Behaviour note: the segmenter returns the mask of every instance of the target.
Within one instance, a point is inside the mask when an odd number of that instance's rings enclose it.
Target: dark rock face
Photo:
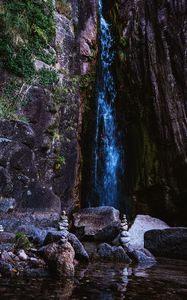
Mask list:
[[[151,230],[146,232],[145,235],[145,248],[146,248],[152,253],[156,256],[163,257],[179,259],[187,259],[187,228],[179,227],[180,228],[175,227],[177,228],[172,228],[161,230]]]
[[[186,224],[187,219],[185,213],[186,209],[187,187],[186,183],[187,173],[186,163],[187,143],[187,122],[185,88],[186,81],[185,65],[186,33],[187,29],[185,19],[186,1],[159,1],[149,0],[132,1],[120,0],[109,15],[116,39],[117,54],[116,61],[116,74],[118,90],[118,97],[117,110],[119,125],[125,132],[126,165],[125,184],[124,190],[131,189],[130,195],[134,194],[133,200],[134,214],[141,213],[154,215],[173,224]]]
[[[26,91],[26,96],[27,100],[23,107],[19,107],[19,112],[15,111],[15,115],[18,113],[18,117],[23,116],[28,122],[0,119],[0,199],[14,198],[16,201],[14,208],[16,212],[32,212],[40,214],[40,220],[42,213],[60,214],[61,210],[61,205],[69,212],[78,204],[79,166],[80,154],[79,143],[78,143],[80,127],[79,121],[80,117],[80,103],[78,85],[76,80],[79,73],[77,59],[79,56],[79,42],[73,25],[78,26],[78,5],[77,1],[72,1],[72,5],[71,20],[61,13],[55,10],[56,33],[54,37],[53,45],[49,46],[56,55],[56,61],[53,68],[58,74],[58,84],[45,85],[39,84],[31,80],[31,84]],[[7,73],[5,69],[1,81],[1,89],[12,75]],[[41,69],[42,64],[50,69],[50,66],[41,61],[36,60],[36,72]]]
[[[85,240],[106,241],[111,241],[118,235],[120,228],[120,226],[119,211],[115,209],[112,207],[99,207],[95,208],[87,208],[79,210],[78,212],[73,214],[74,220],[74,226],[76,231],[76,235]]]

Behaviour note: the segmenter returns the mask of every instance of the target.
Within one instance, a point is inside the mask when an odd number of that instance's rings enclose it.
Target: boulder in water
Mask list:
[[[146,232],[145,235],[145,247],[152,253],[156,256],[161,257],[173,258],[178,259],[183,259],[187,260],[187,228],[183,227],[172,227],[174,228],[169,228],[161,230],[151,230]]]

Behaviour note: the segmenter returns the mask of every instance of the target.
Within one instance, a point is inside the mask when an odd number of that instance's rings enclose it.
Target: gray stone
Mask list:
[[[56,242],[60,241],[63,237],[64,238],[66,239],[68,236],[68,231],[66,230],[62,230],[64,231],[54,231],[48,232],[44,241],[44,245],[45,245]]]
[[[113,240],[118,234],[120,229],[120,226],[119,211],[112,207],[106,207],[108,206],[105,207],[87,208],[79,210],[78,212],[73,214],[74,222],[74,226],[76,231],[76,235],[80,238],[86,240],[109,241]]]
[[[121,237],[130,237],[130,233],[127,231],[123,231],[120,233]]]
[[[75,235],[71,233],[69,233],[68,236],[68,240],[74,249],[75,253],[75,257],[76,259],[82,261],[86,261],[86,263],[89,259],[89,256],[83,245]]]
[[[183,259],[187,260],[187,228],[185,227],[172,227],[174,228],[169,228],[161,230],[151,230],[146,232],[145,235],[145,247],[152,253],[156,256],[161,257],[173,258],[178,259]]]
[[[120,242],[123,244],[129,243],[130,239],[130,237],[120,237]]]
[[[162,229],[169,228],[169,226],[164,222],[159,219],[155,218],[150,217],[152,216],[146,215],[137,215],[132,225],[129,230],[130,235],[131,237],[130,242],[131,246],[135,249],[144,248],[144,233],[152,229]]]
[[[17,254],[20,260],[26,261],[28,258],[28,256],[23,249],[20,249]]]
[[[137,263],[142,266],[149,266],[155,264],[156,264],[156,260],[154,256],[146,249],[142,248],[144,249],[136,249],[131,252],[130,253],[130,257]]]
[[[115,246],[113,247],[106,243],[102,243],[104,244],[99,245],[97,249],[97,253],[99,257],[105,260],[117,262],[123,262],[128,264],[132,261],[131,260],[127,254],[121,246]]]
[[[3,213],[11,212],[15,209],[16,205],[16,200],[13,198],[0,198],[0,212],[5,212]]]

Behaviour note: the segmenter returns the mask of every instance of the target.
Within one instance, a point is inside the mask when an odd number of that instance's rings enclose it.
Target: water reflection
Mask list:
[[[76,278],[71,280],[57,280],[53,279],[33,280],[10,280],[0,279],[0,300],[11,299],[11,300],[24,299],[44,299],[49,300],[53,299],[62,300],[76,300],[80,299],[97,300],[130,299],[149,300],[172,299],[176,300],[187,299],[187,262],[183,262],[170,260],[164,260],[152,267],[147,268],[140,266],[129,267],[129,266],[102,263],[92,264],[91,263],[86,267],[80,265],[76,272]]]

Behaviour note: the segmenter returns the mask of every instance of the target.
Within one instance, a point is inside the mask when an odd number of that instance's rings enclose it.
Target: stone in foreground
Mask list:
[[[144,233],[150,230],[155,229],[165,229],[170,227],[166,224],[166,223],[159,219],[151,217],[152,216],[146,215],[137,215],[129,231],[131,237],[130,240],[130,245],[135,249],[140,249],[144,248]]]
[[[78,212],[73,214],[74,220],[74,225],[76,233],[76,235],[80,238],[85,240],[106,241],[111,241],[119,234],[120,228],[120,224],[119,211],[112,207],[106,206],[102,207],[80,209]]]
[[[152,253],[156,256],[161,257],[173,258],[178,259],[183,259],[187,260],[187,228],[185,227],[172,227],[174,228],[170,228],[162,230],[151,230],[145,233],[145,247]]]
[[[43,257],[46,262],[51,273],[59,277],[69,277],[69,278],[74,276],[74,261],[75,253],[73,248],[69,242],[67,242],[63,244],[52,243],[48,245],[41,248],[40,248],[39,252]]]

